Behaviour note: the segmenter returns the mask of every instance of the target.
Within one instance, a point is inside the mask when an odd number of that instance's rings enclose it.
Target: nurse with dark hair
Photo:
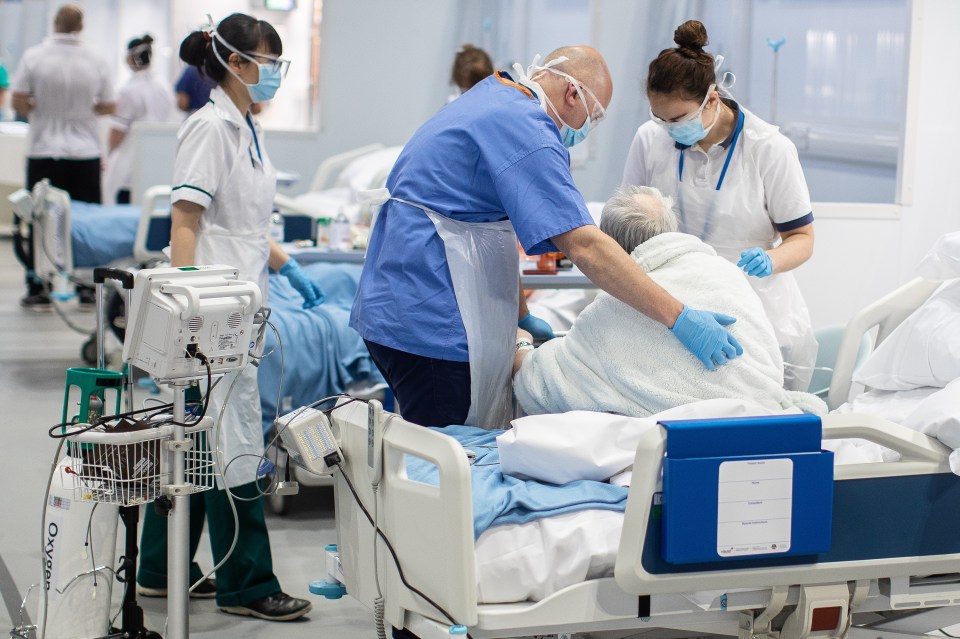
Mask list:
[[[290,62],[282,58],[282,40],[272,25],[244,14],[231,14],[216,26],[191,33],[181,44],[180,57],[216,82],[208,103],[186,120],[179,130],[172,191],[171,266],[226,264],[239,269],[239,279],[258,283],[266,303],[268,266],[280,272],[304,298],[304,308],[318,305],[324,294],[304,274],[297,263],[267,236],[277,175],[267,153],[262,129],[250,113],[251,104],[272,99]],[[191,551],[196,551],[206,514],[214,562],[218,564],[228,555],[235,533],[233,513],[226,489],[232,493],[239,529],[236,547],[216,573],[217,580],[200,581],[202,574],[195,562],[191,566],[191,583],[199,582],[192,595],[215,597],[222,612],[286,622],[304,616],[311,608],[310,602],[284,594],[274,573],[262,496],[256,481],[260,460],[264,452],[259,395],[255,367],[226,375],[209,394],[207,411],[221,424],[214,438],[221,453],[226,475],[218,478],[218,488],[191,496]],[[159,596],[166,595],[166,536],[162,533],[165,522],[148,508],[143,535],[138,593]]]

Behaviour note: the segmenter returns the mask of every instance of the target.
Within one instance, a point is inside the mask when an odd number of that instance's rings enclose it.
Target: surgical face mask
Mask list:
[[[664,120],[656,116],[650,108],[650,115],[651,119],[666,130],[674,141],[685,146],[691,146],[705,138],[719,119],[720,103],[718,99],[714,120],[709,127],[703,127],[702,114],[716,85],[711,84],[703,101],[697,110],[678,121],[673,122]]]
[[[605,110],[590,89],[568,74],[552,67],[557,64],[566,61],[566,57],[557,58],[541,66],[537,64],[541,56],[537,55],[531,65],[524,71],[519,64],[513,65],[522,82],[534,90],[545,112],[548,106],[556,115],[561,124],[560,133],[562,143],[566,148],[570,148],[586,139],[591,127],[591,122],[598,123],[605,117]],[[583,105],[587,115],[583,125],[579,128],[575,129],[565,122],[547,96],[541,85],[530,77],[530,73],[548,72],[562,77],[574,85]],[[594,108],[592,114],[584,92],[593,98]]]
[[[216,46],[212,47],[215,56],[228,72],[245,85],[253,102],[262,102],[270,100],[274,97],[289,66],[290,61],[263,54],[257,54],[258,57],[270,60],[266,63],[261,62],[250,55],[240,51],[224,40],[216,31],[212,29],[211,36],[223,44],[226,48],[252,63],[257,65],[259,74],[257,83],[247,84],[221,57]]]

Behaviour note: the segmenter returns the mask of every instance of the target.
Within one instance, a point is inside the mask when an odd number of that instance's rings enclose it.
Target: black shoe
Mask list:
[[[20,300],[20,306],[25,310],[36,312],[48,312],[52,310],[52,304],[49,296],[44,292],[29,294]]]
[[[216,597],[216,580],[208,578],[200,583],[190,594],[190,598],[195,599],[210,599]],[[166,597],[168,592],[166,587],[158,588],[154,588],[143,586],[138,583],[136,587],[136,593],[141,596],[148,597]]]
[[[220,610],[226,613],[244,616],[250,616],[271,621],[289,621],[297,619],[308,613],[312,608],[312,604],[306,600],[292,597],[281,591],[272,595],[252,601],[242,606],[235,606],[221,607]]]

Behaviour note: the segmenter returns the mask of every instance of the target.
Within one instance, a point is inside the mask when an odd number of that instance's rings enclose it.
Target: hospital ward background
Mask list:
[[[960,2],[945,0],[83,0],[83,41],[101,57],[116,90],[131,78],[127,46],[131,38],[152,35],[152,74],[173,88],[185,69],[177,50],[187,33],[239,11],[275,25],[290,67],[280,90],[258,113],[278,176],[270,233],[324,291],[324,302],[304,310],[299,292],[277,272],[269,275],[270,316],[257,373],[267,451],[261,467],[273,568],[286,593],[312,602],[307,616],[286,624],[222,614],[211,600],[189,599],[189,633],[197,637],[370,637],[404,625],[412,637],[598,636],[901,637],[960,633],[960,537],[956,509],[960,493],[960,304],[960,182],[953,175],[952,149],[959,141]],[[488,52],[494,69],[508,71],[567,43],[590,44],[605,58],[615,87],[603,121],[570,153],[572,177],[595,218],[620,185],[636,129],[652,117],[645,89],[648,63],[673,43],[674,29],[689,18],[704,22],[731,96],[782,132],[795,145],[810,192],[817,233],[814,255],[794,272],[821,347],[809,391],[825,401],[831,413],[813,421],[776,414],[796,434],[766,450],[730,447],[707,455],[691,441],[702,431],[600,413],[572,422],[559,415],[520,418],[508,436],[471,429],[424,429],[391,416],[396,399],[349,319],[378,207],[359,194],[382,187],[412,134],[461,92],[451,80],[450,63],[467,42]],[[68,530],[93,552],[60,570],[59,588],[85,587],[83,599],[44,589],[41,562],[51,542],[49,484],[52,476],[73,499],[71,475],[51,465],[59,443],[47,431],[78,413],[77,398],[63,396],[66,370],[97,366],[101,346],[107,367],[120,370],[130,317],[118,281],[103,283],[104,315],[99,321],[79,289],[94,286],[95,267],[137,272],[166,265],[177,132],[187,113],[173,106],[164,121],[134,122],[126,135],[130,202],[117,202],[107,150],[110,118],[102,118],[104,204],[83,203],[48,185],[25,191],[29,125],[0,89],[0,316],[6,329],[0,341],[4,514],[0,535],[0,631],[37,638],[44,596],[56,629],[123,621],[125,585],[115,571],[130,547],[113,503]],[[705,560],[692,529],[699,506],[717,512],[717,499],[674,511],[672,533],[658,519],[663,493],[694,494],[679,476],[713,453],[726,456],[730,473],[745,455],[777,454],[793,463],[794,500],[811,520],[793,533],[798,556]],[[578,269],[519,254],[530,310],[564,335],[599,293]],[[0,0],[0,62],[12,77],[24,52],[49,35],[57,0]],[[338,440],[320,476],[290,460],[273,419],[330,397],[318,422]],[[31,221],[37,272],[51,296],[49,314],[23,310],[24,268],[14,253],[13,216]],[[734,419],[754,414],[740,403],[669,410],[661,421]],[[137,371],[131,391],[137,409],[173,401],[176,389]],[[177,637],[166,598],[138,596],[146,629]],[[511,516],[514,475],[550,489],[524,497],[543,501],[541,514]],[[589,504],[571,507],[554,487],[581,481]],[[214,566],[206,531],[195,557],[205,572]],[[846,464],[813,472],[823,448]],[[423,535],[404,528],[412,520],[434,522]],[[734,436],[751,439],[751,423],[737,423]],[[478,486],[500,482],[499,491],[478,497]],[[88,588],[98,578],[113,585]]]

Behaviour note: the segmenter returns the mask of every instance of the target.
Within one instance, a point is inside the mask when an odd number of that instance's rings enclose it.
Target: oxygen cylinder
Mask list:
[[[94,572],[95,568],[115,566],[118,509],[116,505],[92,502],[76,498],[72,478],[65,470],[72,460],[67,456],[57,465],[47,498],[45,525],[43,540],[44,584],[48,606],[45,637],[60,639],[94,639],[106,636],[110,630],[111,594],[114,577],[111,572],[104,570]],[[38,626],[43,622],[44,593],[41,589],[37,620]]]

